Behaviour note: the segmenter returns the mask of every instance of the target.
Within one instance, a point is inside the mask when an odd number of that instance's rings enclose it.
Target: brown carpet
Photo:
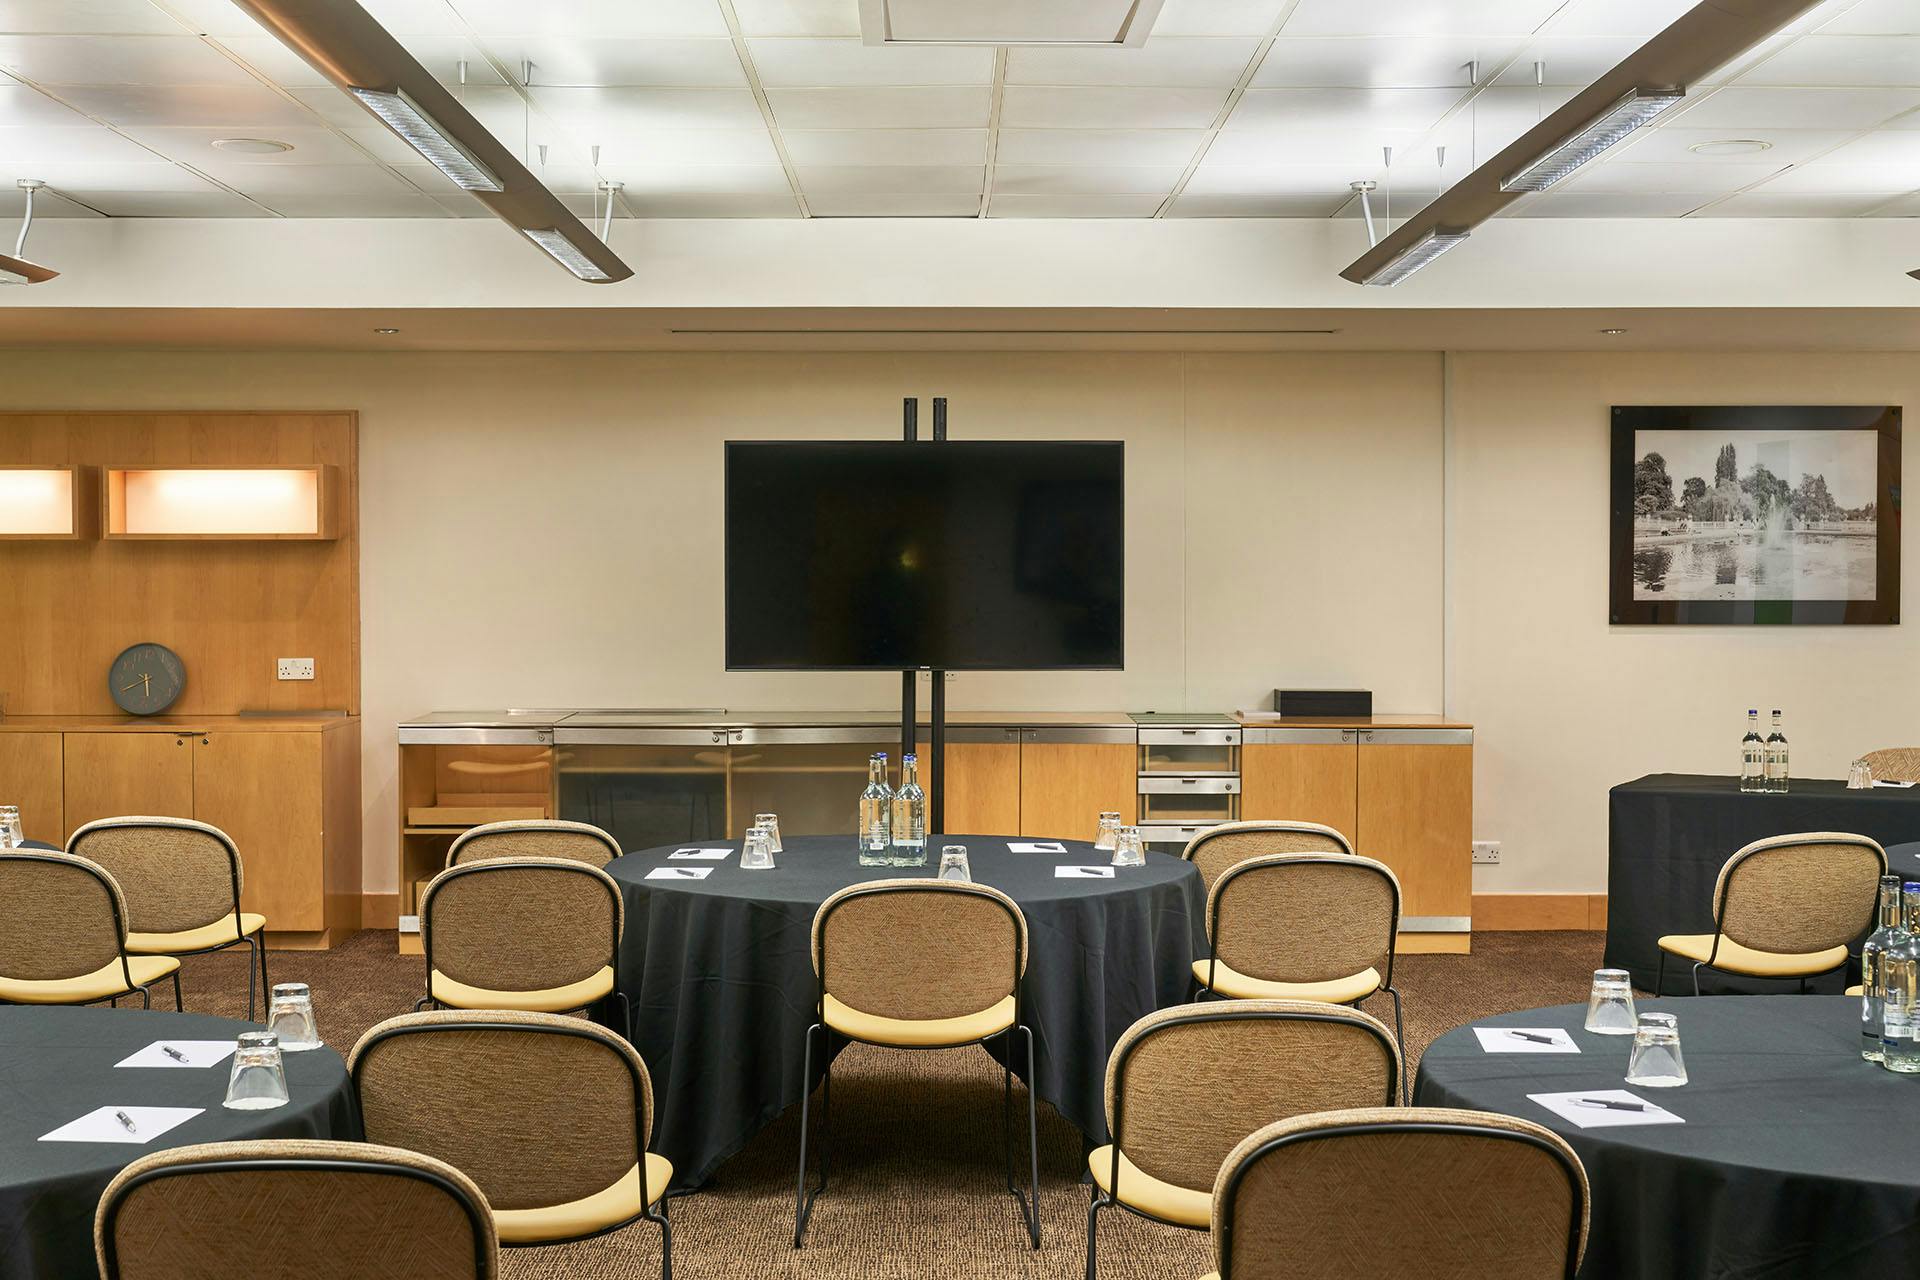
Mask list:
[[[980,1049],[908,1054],[853,1045],[836,1064],[835,1182],[816,1207],[804,1251],[790,1248],[799,1110],[791,1110],[723,1168],[706,1190],[672,1202],[676,1274],[690,1280],[761,1277],[920,1277],[934,1273],[1071,1280],[1084,1268],[1085,1193],[1079,1134],[1042,1103],[1040,1114],[1043,1249],[1031,1251],[1001,1172],[999,1070]],[[1492,1013],[1583,1000],[1603,943],[1599,933],[1496,933],[1477,936],[1473,956],[1403,956],[1395,978],[1405,997],[1409,1054],[1413,1057],[1443,1031]],[[422,961],[396,955],[394,933],[365,931],[331,953],[273,952],[268,962],[274,980],[310,983],[324,1038],[344,1052],[371,1024],[408,1010],[423,988]],[[1189,1280],[1211,1269],[1205,1235],[1164,1227],[1121,1212],[1104,1212],[1100,1232],[1101,1275],[1111,1278]],[[658,1276],[658,1231],[644,1223],[600,1239],[564,1247],[511,1251],[502,1272],[509,1279]],[[189,1010],[244,1016],[245,950],[187,960],[184,976]],[[1391,1023],[1391,1004],[1382,998],[1368,1008]]]

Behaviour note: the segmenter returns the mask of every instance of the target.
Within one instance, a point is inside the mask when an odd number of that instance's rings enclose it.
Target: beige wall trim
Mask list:
[[[371,893],[362,895],[361,912],[362,928],[374,930],[394,930],[397,926],[399,899],[398,893]]]
[[[1475,893],[1473,897],[1473,926],[1479,932],[1509,931],[1604,930],[1607,924],[1607,894],[1505,893]]]

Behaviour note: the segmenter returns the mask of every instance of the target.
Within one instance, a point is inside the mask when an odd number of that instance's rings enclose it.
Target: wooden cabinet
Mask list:
[[[63,746],[64,834],[99,818],[133,814],[193,818],[193,735],[189,733],[100,731],[65,733]]]
[[[0,734],[0,804],[14,805],[20,812],[24,838],[62,845],[68,829],[64,823],[63,740],[58,732],[22,732]]]
[[[238,733],[215,732],[197,739],[194,765],[195,817],[227,831],[241,851],[244,860],[243,909],[263,913],[275,930],[314,931],[326,928],[326,882],[323,852],[321,734]]]
[[[1469,731],[1363,730],[1358,748],[1358,849],[1392,866],[1402,885],[1402,917],[1409,931],[1458,929],[1471,919],[1472,749]]]
[[[1324,729],[1250,730],[1242,752],[1242,818],[1305,820],[1333,827],[1352,841],[1357,840],[1358,788],[1355,730]]]
[[[1022,729],[1020,751],[1020,834],[1028,836],[1092,840],[1100,811],[1119,811],[1125,824],[1136,820],[1138,788],[1137,745],[1133,728],[1120,729]]]
[[[943,783],[944,833],[1013,836],[1021,835],[1021,747],[1017,729],[950,730],[945,745]],[[930,759],[930,744],[918,745],[922,760]],[[922,783],[930,786],[930,778],[923,768]]]

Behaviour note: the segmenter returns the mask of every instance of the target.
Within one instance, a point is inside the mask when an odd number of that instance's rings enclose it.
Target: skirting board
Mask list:
[[[1477,931],[1602,931],[1607,927],[1608,897],[1604,894],[1475,893],[1472,898],[1473,927]]]
[[[399,893],[363,894],[362,901],[362,928],[373,930],[392,930],[397,927],[399,900]]]

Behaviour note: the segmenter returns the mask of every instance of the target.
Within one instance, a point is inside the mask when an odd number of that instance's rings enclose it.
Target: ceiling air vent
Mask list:
[[[861,26],[866,45],[1111,46],[1139,47],[1144,44],[1165,0],[860,0]]]

